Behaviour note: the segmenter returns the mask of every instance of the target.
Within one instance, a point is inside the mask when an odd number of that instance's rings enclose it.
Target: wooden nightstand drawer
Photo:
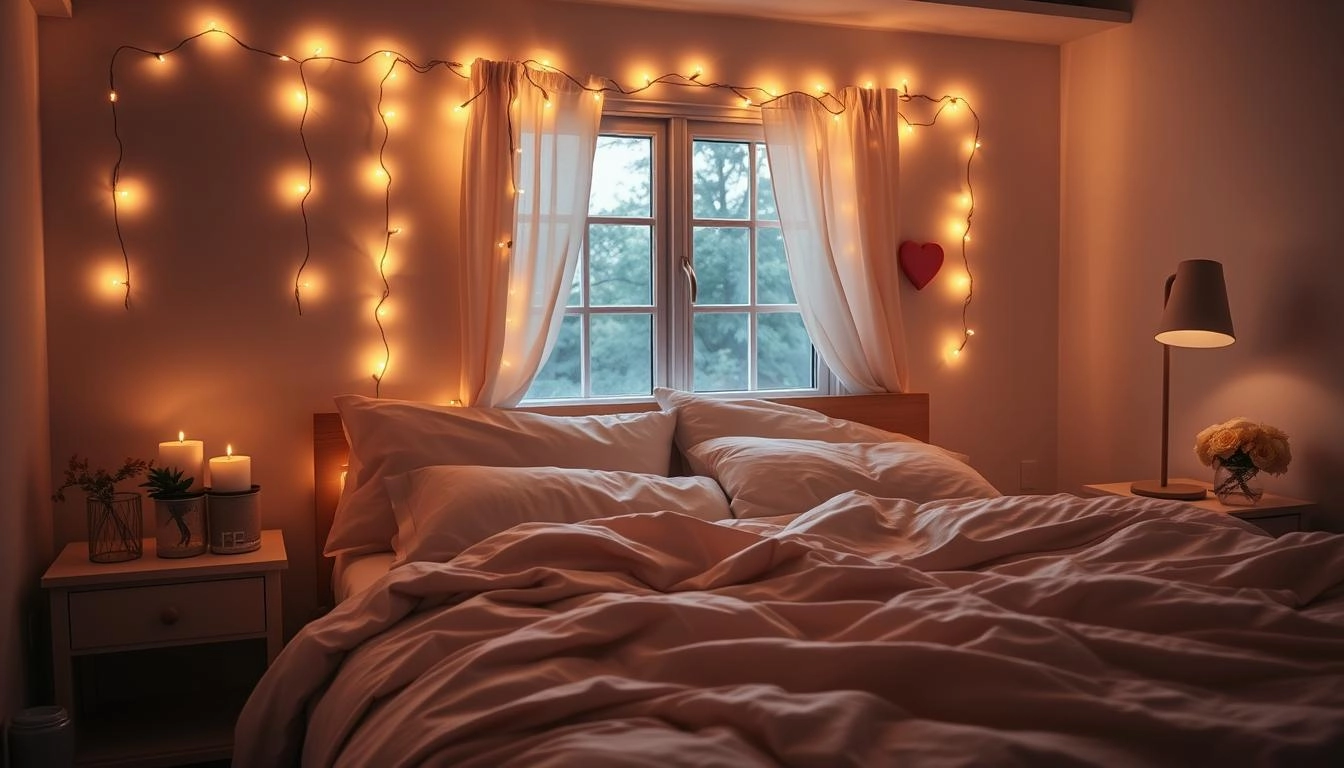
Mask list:
[[[258,635],[267,632],[265,585],[264,576],[245,578],[71,592],[69,597],[71,651],[253,634]]]

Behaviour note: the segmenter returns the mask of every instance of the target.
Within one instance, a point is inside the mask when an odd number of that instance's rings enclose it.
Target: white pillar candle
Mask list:
[[[216,492],[227,492],[246,491],[251,489],[251,456],[239,455],[233,455],[231,445],[227,445],[225,456],[210,458],[209,465],[211,480],[211,491]]]
[[[158,458],[155,466],[182,471],[184,476],[193,478],[190,491],[199,492],[204,488],[203,465],[203,440],[186,440],[184,432],[180,432],[177,441],[159,442],[158,447]]]

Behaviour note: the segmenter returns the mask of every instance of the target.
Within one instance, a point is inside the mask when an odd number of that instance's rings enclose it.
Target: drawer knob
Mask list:
[[[180,611],[175,607],[170,606],[164,608],[161,612],[160,617],[161,621],[164,625],[171,626],[177,623],[180,618]]]

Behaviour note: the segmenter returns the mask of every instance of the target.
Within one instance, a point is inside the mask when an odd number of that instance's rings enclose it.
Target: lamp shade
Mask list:
[[[1167,296],[1159,330],[1155,337],[1162,344],[1181,347],[1204,348],[1220,347],[1232,344],[1235,339],[1221,262],[1196,258],[1180,262],[1174,275],[1169,278]]]

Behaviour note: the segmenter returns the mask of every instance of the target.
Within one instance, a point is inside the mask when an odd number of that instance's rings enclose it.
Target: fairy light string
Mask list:
[[[122,257],[123,278],[112,281],[123,289],[123,305],[129,311],[131,304],[132,273],[127,242],[123,228],[121,202],[129,193],[121,187],[126,145],[120,131],[118,107],[121,101],[116,82],[117,63],[123,54],[139,54],[161,60],[208,35],[222,35],[242,49],[296,67],[301,90],[296,95],[303,103],[297,126],[307,169],[298,207],[303,227],[303,253],[295,272],[293,293],[297,314],[303,315],[304,274],[313,257],[308,202],[314,191],[314,160],[307,134],[311,104],[307,65],[318,61],[359,66],[380,55],[390,60],[379,82],[376,106],[383,133],[378,152],[378,167],[384,182],[382,251],[376,262],[383,290],[373,312],[384,354],[373,377],[377,396],[390,363],[390,347],[383,317],[392,290],[386,269],[392,238],[402,231],[391,222],[392,176],[385,162],[392,129],[383,106],[387,81],[393,78],[399,65],[421,75],[442,68],[464,80],[469,80],[469,67],[447,58],[417,61],[396,50],[381,48],[356,59],[332,56],[317,48],[309,56],[297,57],[248,43],[212,21],[205,30],[188,35],[169,48],[157,50],[131,45],[120,45],[112,55],[108,70],[109,100],[117,155],[111,171],[113,225]],[[549,100],[547,89],[533,78],[537,72],[557,73],[597,99],[607,92],[630,97],[660,86],[724,91],[733,94],[739,108],[759,108],[791,95],[807,95],[836,117],[845,111],[841,99],[820,85],[815,93],[798,90],[777,93],[763,87],[704,80],[700,67],[690,74],[670,72],[653,77],[645,74],[641,85],[626,86],[611,78],[600,78],[601,86],[590,85],[550,63],[529,59],[523,61],[526,80]],[[975,213],[973,165],[981,145],[981,125],[979,116],[963,96],[934,96],[910,92],[904,80],[897,95],[900,103],[923,102],[935,108],[927,119],[914,121],[903,110],[897,113],[908,134],[916,127],[933,127],[946,110],[965,109],[971,117],[974,131],[964,168],[965,196],[968,202],[963,220],[959,250],[966,277],[966,294],[960,307],[961,339],[951,352],[958,357],[975,333],[969,326],[969,311],[975,292],[968,247]],[[463,110],[483,94],[483,90],[472,94],[454,110]]]

